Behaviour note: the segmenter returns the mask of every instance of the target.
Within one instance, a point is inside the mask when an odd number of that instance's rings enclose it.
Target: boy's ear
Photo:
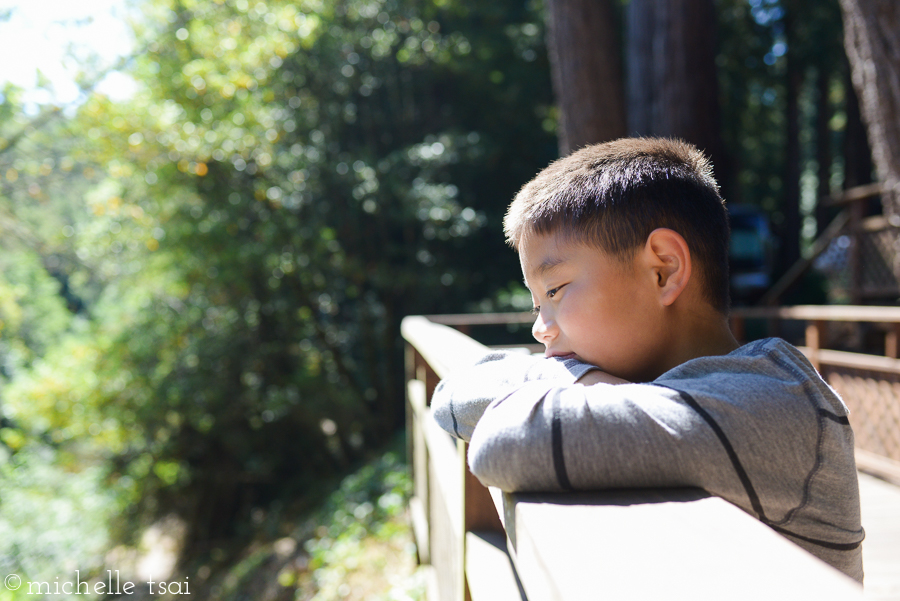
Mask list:
[[[673,230],[666,228],[658,228],[649,234],[645,248],[645,252],[650,264],[661,303],[665,306],[673,304],[687,286],[692,274],[692,265],[690,251],[687,243],[683,237]]]

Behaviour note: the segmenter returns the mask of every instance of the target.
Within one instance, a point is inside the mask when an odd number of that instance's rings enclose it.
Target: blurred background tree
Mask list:
[[[885,213],[892,217],[897,216],[900,209],[900,58],[900,9],[895,2],[884,1],[862,2],[858,0],[840,0],[845,26],[845,44],[852,69],[852,77],[854,88],[861,99],[873,156],[879,175],[887,190],[885,206]]]
[[[189,524],[185,554],[202,553],[246,527],[253,509],[314,492],[318,483],[344,471],[390,439],[403,422],[403,386],[399,320],[406,314],[460,310],[508,286],[516,258],[504,248],[499,219],[518,186],[555,156],[550,88],[540,6],[509,2],[481,7],[445,2],[238,2],[145,2],[136,25],[140,49],[128,67],[139,89],[127,103],[95,94],[51,129],[23,114],[10,87],[3,99],[11,133],[5,135],[3,204],[13,236],[5,256],[12,263],[32,256],[32,268],[45,282],[36,299],[10,306],[20,314],[36,303],[68,301],[59,326],[41,314],[27,323],[55,340],[34,339],[35,366],[23,360],[8,370],[3,407],[21,448],[49,439],[71,452],[90,453],[108,468],[108,482],[131,500],[117,524],[126,532],[173,511]],[[19,344],[31,342],[24,325],[3,332]],[[483,269],[485,256],[496,257],[490,270]]]
[[[547,43],[552,70],[554,91],[559,116],[557,130],[560,152],[563,156],[588,144],[616,139],[626,135],[625,84],[622,73],[621,25],[620,8],[611,0],[547,0],[546,9],[548,29]]]

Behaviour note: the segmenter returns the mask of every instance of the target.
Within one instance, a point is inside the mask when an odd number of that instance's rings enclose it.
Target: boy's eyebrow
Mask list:
[[[557,255],[547,257],[532,271],[533,275],[543,276],[558,266],[566,261],[565,257]],[[527,281],[525,281],[526,287],[528,286]]]
[[[560,256],[551,256],[544,259],[538,266],[536,270],[537,273],[542,275],[553,269],[559,265],[565,262],[565,257]]]

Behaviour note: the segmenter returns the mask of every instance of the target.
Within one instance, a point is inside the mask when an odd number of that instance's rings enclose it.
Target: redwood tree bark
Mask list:
[[[801,257],[801,237],[802,219],[800,209],[800,197],[801,193],[800,118],[799,98],[803,79],[803,73],[794,46],[794,23],[795,15],[789,11],[785,20],[785,31],[788,42],[788,52],[786,58],[786,95],[785,102],[786,136],[782,212],[785,218],[782,225],[779,269],[776,269],[776,275],[788,271]]]
[[[832,149],[830,123],[833,114],[829,97],[829,91],[831,80],[830,73],[820,66],[816,78],[816,123],[815,128],[817,175],[816,236],[822,234],[832,217],[833,211],[819,202],[831,194]]]
[[[843,147],[844,169],[844,190],[872,182],[873,167],[869,142],[864,124],[861,117],[858,99],[848,70],[846,85],[847,89],[845,108],[847,122],[845,130]]]
[[[547,7],[548,33],[548,49],[552,72],[554,92],[560,113],[558,133],[560,154],[564,155],[585,145],[615,139],[625,135],[626,128],[621,58],[612,0],[548,0]]]
[[[628,10],[627,72],[628,134],[678,137],[696,145],[712,157],[720,183],[728,179],[728,166],[720,133],[718,87],[715,63],[716,41],[716,18],[713,0],[631,0]]]
[[[900,4],[895,0],[840,0],[844,23],[846,53],[850,61],[853,84],[858,96],[862,117],[865,122],[872,153],[872,158],[879,176],[889,190],[883,199],[884,211],[891,221],[900,220]]]

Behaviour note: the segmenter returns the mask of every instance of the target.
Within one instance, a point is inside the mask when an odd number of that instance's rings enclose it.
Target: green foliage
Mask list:
[[[324,601],[328,599],[405,601],[424,598],[423,573],[418,569],[409,518],[406,509],[412,487],[406,466],[397,453],[404,439],[396,436],[387,449],[383,449],[344,478],[321,482],[314,505],[298,505],[295,501],[270,512],[258,511],[253,539],[223,541],[209,553],[193,557],[191,563],[182,567],[176,579],[190,578],[192,595],[201,599],[279,601]]]
[[[319,1],[149,0],[134,25],[141,48],[128,68],[141,89],[123,104],[91,94],[73,117],[51,110],[34,118],[23,115],[15,89],[5,90],[0,112],[0,212],[19,234],[4,243],[2,260],[31,267],[0,287],[0,311],[10,337],[0,353],[18,368],[3,393],[4,438],[16,450],[35,440],[52,444],[60,466],[89,458],[102,466],[127,503],[116,523],[125,532],[173,510],[189,523],[188,553],[246,529],[252,509],[306,491],[310,484],[342,472],[392,433],[403,421],[402,350],[397,333],[404,314],[455,311],[519,278],[514,254],[501,243],[500,218],[515,190],[555,155],[550,90],[540,8],[512,0],[489,5],[442,1],[381,0]],[[483,269],[484,256],[497,257],[491,272]],[[33,300],[21,290],[26,280],[36,293]]]
[[[315,569],[329,562],[329,554],[338,542],[358,540],[370,534],[377,536],[381,533],[389,531],[394,527],[388,523],[403,515],[411,492],[411,482],[406,465],[399,460],[396,452],[389,452],[377,460],[366,465],[343,480],[338,490],[329,497],[322,510],[327,519],[315,521],[320,524],[317,530],[318,539],[310,541],[306,546],[311,555],[311,566]]]
[[[119,507],[114,494],[105,486],[103,466],[80,467],[77,471],[60,468],[50,448],[31,445],[0,463],[0,484],[3,492],[0,498],[0,566],[4,574],[16,574],[26,585],[17,590],[2,589],[0,599],[6,601],[39,598],[28,594],[27,582],[74,581],[78,569],[83,580],[96,576],[104,564],[104,556],[110,545],[109,524]]]
[[[738,167],[736,187],[726,199],[730,202],[742,202],[760,206],[771,213],[780,208],[785,143],[784,98],[784,54],[786,50],[781,21],[784,11],[781,6],[757,2],[755,6],[744,0],[720,2],[719,14],[721,48],[718,58],[723,116],[722,133]]]
[[[389,1],[329,3],[149,2],[138,32],[148,51],[135,60],[134,75],[145,89],[125,107],[94,96],[82,107],[77,124],[89,142],[85,153],[106,167],[107,178],[86,197],[93,217],[76,231],[77,251],[104,289],[91,308],[101,338],[110,341],[96,367],[100,379],[121,383],[98,391],[96,401],[126,435],[116,455],[117,472],[140,483],[146,503],[191,516],[193,541],[226,535],[237,517],[251,510],[233,499],[269,499],[344,467],[402,423],[402,354],[396,334],[404,314],[453,310],[469,299],[488,295],[518,275],[513,254],[503,247],[499,218],[516,187],[552,157],[553,139],[541,126],[550,100],[539,13],[511,1],[503,8]],[[499,256],[493,274],[480,269],[485,253]]]
[[[766,209],[777,226],[782,221],[784,208],[787,117],[785,113],[788,54],[802,77],[801,102],[802,170],[809,175],[804,181],[805,194],[815,196],[815,145],[820,143],[813,135],[816,107],[812,87],[814,74],[824,72],[830,75],[833,93],[830,103],[837,112],[831,126],[833,149],[840,149],[842,141],[844,89],[847,81],[840,10],[837,0],[814,2],[803,0],[719,0],[718,5],[720,49],[717,58],[723,116],[722,133],[730,152],[735,181],[734,189],[725,191],[727,201],[751,204]],[[810,201],[803,209],[808,215],[815,203]],[[833,159],[838,170],[843,159],[838,156]]]
[[[0,372],[8,376],[37,356],[43,355],[69,327],[71,318],[60,295],[60,284],[50,276],[40,263],[39,257],[32,253],[23,252],[17,256],[0,255],[0,360],[3,366]]]
[[[305,548],[310,556],[308,567],[313,574],[309,585],[316,593],[311,596],[308,589],[301,598],[310,598],[316,601],[327,601],[347,598],[351,591],[355,593],[352,597],[386,601],[402,601],[424,598],[424,582],[421,574],[413,575],[392,584],[391,589],[382,594],[352,589],[361,584],[359,578],[354,578],[356,572],[384,570],[391,557],[387,557],[383,547],[394,548],[394,554],[400,549],[412,559],[414,553],[406,508],[412,489],[406,466],[399,462],[396,453],[388,453],[345,479],[324,506],[322,516],[314,520],[320,525],[316,530],[316,536],[305,543]],[[279,580],[285,583],[294,580],[290,573],[282,573]],[[368,575],[362,582],[377,580]]]

